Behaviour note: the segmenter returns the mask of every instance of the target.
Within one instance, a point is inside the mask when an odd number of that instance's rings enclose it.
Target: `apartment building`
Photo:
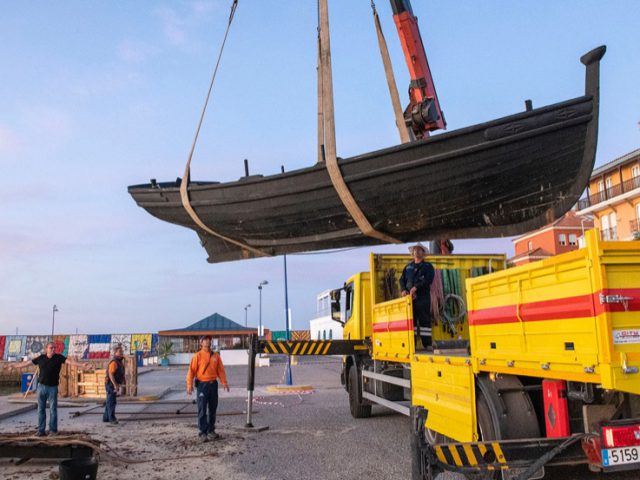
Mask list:
[[[594,222],[590,217],[580,216],[573,209],[557,220],[539,229],[520,236],[512,240],[515,250],[515,256],[507,261],[516,266],[547,258],[559,254],[578,249],[580,241],[585,231],[594,227]]]
[[[640,148],[595,169],[592,174],[586,196],[579,201],[577,215],[593,215],[596,227],[600,229],[603,240],[627,240],[640,239]]]

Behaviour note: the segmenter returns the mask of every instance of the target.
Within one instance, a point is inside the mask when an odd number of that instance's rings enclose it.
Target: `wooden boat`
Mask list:
[[[597,136],[599,99],[599,64],[606,47],[598,47],[580,58],[586,67],[586,91],[584,96],[450,132],[419,141],[340,160],[339,165],[348,187],[370,223],[375,229],[403,242],[441,238],[480,238],[517,235],[540,227],[558,218],[574,205],[585,188],[594,165]],[[271,176],[253,175],[231,182],[191,182],[188,187],[192,207],[207,226],[218,233],[271,255],[382,243],[362,234],[338,197],[324,165],[317,165]],[[131,185],[128,190],[138,205],[159,219],[195,230],[199,236],[211,263],[254,257],[254,253],[208,234],[194,223],[181,203],[179,178],[176,182]]]

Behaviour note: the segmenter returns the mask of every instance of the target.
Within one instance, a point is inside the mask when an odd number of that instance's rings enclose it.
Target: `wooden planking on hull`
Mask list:
[[[594,164],[599,102],[599,61],[604,53],[603,46],[582,57],[588,71],[585,96],[436,136],[419,142],[402,145],[339,161],[344,178],[365,215],[375,228],[405,242],[445,236],[449,238],[479,238],[521,234],[555,220],[573,206],[584,189]],[[272,254],[278,254],[354,246],[375,245],[381,243],[360,233],[335,192],[323,165],[317,165],[296,171],[264,177],[258,175],[227,183],[190,183],[189,190],[192,206],[207,225],[220,233]],[[139,205],[157,218],[196,230],[208,254],[210,263],[251,257],[239,248],[206,234],[191,221],[180,201],[178,184],[163,183],[131,186],[128,191]]]

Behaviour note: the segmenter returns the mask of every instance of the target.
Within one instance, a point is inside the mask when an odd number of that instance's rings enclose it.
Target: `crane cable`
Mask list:
[[[333,96],[329,24],[327,0],[319,0],[321,52],[320,50],[320,65],[322,76],[322,100],[323,112],[326,167],[334,188],[344,206],[363,234],[386,243],[402,243],[402,242],[386,234],[375,229],[363,213],[348,187],[343,176],[337,161]]]
[[[208,90],[188,157],[185,167],[183,179],[180,185],[180,196],[182,204],[192,220],[202,229],[209,234],[224,241],[235,245],[239,247],[243,250],[243,254],[248,258],[250,252],[258,256],[272,256],[268,253],[250,246],[242,242],[228,237],[216,232],[207,226],[199,217],[191,205],[188,190],[188,186],[190,182],[190,167],[196,145],[210,97],[226,42],[235,13],[238,4],[238,0],[233,0],[226,30],[219,52]]]

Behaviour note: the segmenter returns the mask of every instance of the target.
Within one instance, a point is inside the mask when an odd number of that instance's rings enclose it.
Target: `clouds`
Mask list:
[[[220,1],[215,1],[197,0],[180,7],[174,7],[164,6],[156,9],[154,13],[157,18],[161,21],[163,33],[166,41],[171,45],[177,47],[189,47],[194,45],[195,31],[200,26],[207,22],[212,13],[220,9],[221,5]]]

